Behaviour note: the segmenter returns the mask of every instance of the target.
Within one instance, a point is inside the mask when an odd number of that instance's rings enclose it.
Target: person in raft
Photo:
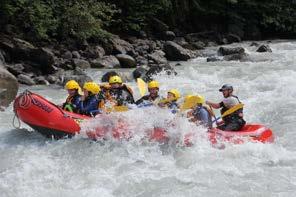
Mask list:
[[[82,96],[78,106],[78,111],[81,115],[82,114],[90,116],[96,115],[98,112],[98,107],[101,100],[99,100],[97,94],[99,94],[100,90],[100,89],[99,85],[94,82],[85,82],[83,88],[84,95]]]
[[[63,109],[72,112],[77,112],[79,103],[81,98],[81,93],[82,95],[81,89],[78,83],[74,80],[70,80],[65,84],[65,88],[68,92],[68,96],[65,102],[62,106]]]
[[[148,90],[149,94],[144,96],[138,100],[136,101],[136,105],[149,105],[160,100],[159,91],[159,84],[158,82],[153,80],[148,83]]]
[[[185,101],[186,103],[186,99],[192,99],[191,106],[190,105],[191,110],[187,113],[187,118],[189,118],[189,121],[197,123],[198,125],[202,125],[210,129],[212,128],[212,120],[211,118],[212,116],[208,108],[204,106],[205,100],[205,99],[203,96],[199,95],[188,95],[187,97],[186,95]]]
[[[233,86],[229,85],[230,84],[225,84],[218,90],[223,93],[224,98],[221,103],[216,103],[208,101],[206,101],[206,104],[216,109],[222,108],[221,111],[221,115],[226,114],[228,115],[227,115],[222,118],[223,122],[223,124],[218,126],[219,129],[229,131],[239,131],[246,123],[244,119],[243,118],[243,108],[239,99],[237,96],[233,95]],[[227,112],[231,112],[233,113],[228,114],[229,113]],[[238,108],[237,109],[238,106],[242,106]],[[234,111],[232,110],[235,109]]]
[[[105,86],[103,86],[103,94],[105,99],[105,103],[111,102],[113,106],[125,106],[128,104],[134,104],[133,92],[132,91],[126,84],[123,84],[121,77],[120,77],[116,75],[115,76],[111,76],[109,79],[109,85]]]
[[[160,107],[166,107],[172,110],[172,113],[176,113],[179,109],[179,106],[177,102],[178,99],[182,97],[181,96],[180,92],[176,89],[172,89],[170,90],[169,90],[167,94],[167,98],[160,101],[158,104]]]

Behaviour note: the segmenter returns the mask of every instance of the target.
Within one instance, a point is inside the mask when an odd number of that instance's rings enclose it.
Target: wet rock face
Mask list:
[[[29,76],[24,74],[20,74],[19,76],[18,74],[18,81],[23,84],[30,85],[36,85],[35,81]]]
[[[91,67],[90,63],[86,60],[74,58],[73,61],[74,66],[75,64],[75,69],[77,67],[82,69],[86,69]]]
[[[134,79],[136,80],[138,78],[144,78],[146,73],[147,73],[148,70],[144,67],[142,66],[137,68],[133,71],[133,73],[132,74]]]
[[[236,47],[232,48],[228,47],[220,47],[218,50],[218,55],[223,55],[221,56],[236,54],[240,54],[245,52],[245,49],[241,47]]]
[[[117,55],[116,56],[116,57],[119,61],[122,68],[132,68],[136,67],[136,62],[134,58],[128,55],[124,54],[119,54]]]
[[[269,45],[263,45],[259,46],[259,48],[255,51],[258,52],[270,52],[271,54],[272,51]]]
[[[54,72],[55,70],[53,66],[54,64],[54,59],[55,61],[54,55],[50,49],[42,47],[40,48],[35,47],[35,46],[28,42],[20,39],[15,38],[11,39],[6,37],[2,37],[0,40],[0,47],[4,50],[7,55],[8,59],[15,61],[26,61],[31,62],[31,65],[45,74],[49,74]]]
[[[164,51],[168,60],[175,61],[185,61],[191,58],[191,56],[189,50],[185,49],[181,46],[176,43],[171,41],[167,41],[164,45]]]
[[[17,93],[18,89],[18,83],[15,77],[0,65],[0,107],[7,107],[14,99]]]
[[[164,52],[160,50],[157,50],[151,54],[148,55],[148,60],[152,60],[154,63],[158,64],[162,64],[167,63],[167,59],[165,58],[165,54]]]
[[[120,68],[120,63],[119,61],[115,56],[111,55],[109,56],[105,56],[99,59],[93,60],[91,63],[92,68]]]

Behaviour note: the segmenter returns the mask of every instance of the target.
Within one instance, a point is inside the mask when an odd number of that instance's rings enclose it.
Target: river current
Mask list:
[[[161,75],[155,76],[161,85],[161,94],[166,96],[166,91],[171,88],[178,88],[182,94],[197,93],[204,95],[206,99],[219,102],[223,97],[218,90],[224,83],[233,84],[236,93],[245,105],[244,114],[247,122],[260,123],[265,125],[272,129],[276,137],[275,143],[271,144],[251,143],[240,145],[227,144],[224,150],[213,148],[206,139],[200,138],[193,147],[186,148],[172,145],[164,147],[156,143],[144,142],[137,136],[129,141],[118,142],[110,140],[103,143],[94,142],[88,139],[82,134],[71,139],[57,140],[48,139],[35,132],[23,123],[21,129],[16,129],[12,126],[13,114],[12,105],[0,114],[0,197],[29,196],[60,196],[64,197],[81,196],[135,196],[139,197],[150,196],[259,196],[288,196],[296,196],[296,133],[296,41],[288,41],[282,40],[269,43],[273,53],[255,53],[256,47],[250,47],[249,41],[231,46],[242,46],[246,49],[251,61],[245,62],[232,61],[228,62],[206,62],[206,58],[198,58],[188,62],[181,62],[182,66],[176,67],[178,73],[176,77]],[[120,116],[132,124],[132,130],[139,133],[152,125],[161,125],[168,119],[174,118],[172,114],[154,109],[137,110],[113,117]],[[39,94],[56,103],[62,103],[66,97],[66,91],[58,87],[52,86],[48,87],[44,86],[26,87],[22,86],[19,92],[28,89]],[[172,134],[192,130],[203,134],[205,130],[188,123],[185,118],[179,117],[176,121],[178,126],[173,129],[168,129]],[[95,81],[99,82],[102,72],[91,70],[90,74]],[[129,83],[135,93],[135,97],[140,98],[135,82]],[[214,47],[204,50],[208,54],[215,54],[218,49]],[[91,124],[100,124],[99,121]]]

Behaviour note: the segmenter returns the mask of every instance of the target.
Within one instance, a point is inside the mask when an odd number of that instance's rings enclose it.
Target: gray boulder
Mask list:
[[[90,63],[88,61],[81,59],[74,58],[73,60],[73,64],[75,67],[76,68],[77,67],[82,69],[86,69],[91,67]]]
[[[38,49],[34,49],[31,51],[29,60],[37,64],[39,69],[46,73],[51,73],[55,71],[56,70],[52,67],[54,63],[55,57],[54,59],[54,55],[50,49],[46,48],[36,48]]]
[[[237,42],[241,42],[241,38],[237,35],[233,34],[228,34],[226,37],[226,38],[228,42],[228,44],[234,43]]]
[[[46,77],[46,79],[50,84],[54,84],[58,82],[58,78],[57,77],[53,75],[50,75]]]
[[[164,39],[168,41],[173,41],[174,40],[176,36],[174,32],[170,31],[165,31],[164,35]]]
[[[195,41],[197,42],[193,42],[192,45],[195,49],[200,50],[204,49],[206,45],[204,42],[200,41]]]
[[[185,49],[181,46],[176,43],[171,41],[167,41],[164,45],[164,51],[168,60],[175,61],[185,61],[191,58],[191,54],[190,54],[189,50]]]
[[[116,37],[115,37],[111,39],[112,49],[113,47],[112,54],[116,55],[117,54],[126,54],[131,51],[134,50],[132,45],[126,41]]]
[[[245,53],[237,53],[235,54],[227,55],[223,57],[223,60],[228,61],[248,61],[249,59],[248,60],[248,55]]]
[[[222,55],[222,56],[234,54],[244,53],[245,51],[245,49],[241,47],[236,47],[232,48],[226,47],[220,47],[218,50],[218,55]]]
[[[263,45],[259,46],[259,48],[255,51],[258,52],[272,52],[272,51],[269,45]]]
[[[117,55],[116,56],[116,57],[119,61],[122,68],[132,68],[136,67],[136,62],[134,58],[128,55],[124,54],[119,54]]]
[[[91,68],[104,68],[104,66],[101,62],[101,60],[99,57],[98,59],[94,59],[90,61]]]
[[[138,53],[138,54],[143,56],[157,49],[157,45],[155,41],[150,40],[146,39],[138,39],[136,40],[135,40],[133,45],[134,45],[136,53]]]
[[[152,76],[161,72],[165,72],[167,75],[171,75],[172,74],[176,75],[177,73],[174,69],[173,67],[168,64],[157,64],[150,66],[149,70],[146,72],[145,77],[144,79],[149,81],[150,80],[152,79]]]
[[[18,91],[18,83],[16,78],[10,73],[0,65],[0,108],[3,107],[7,107],[14,99]]]
[[[253,42],[249,45],[252,46],[259,47],[260,45],[260,44],[256,42]]]
[[[0,64],[4,64],[5,63],[5,59],[3,53],[4,53],[0,48]]]
[[[223,60],[217,57],[208,57],[207,60],[207,62],[214,62],[221,61]]]
[[[105,51],[104,48],[100,47],[102,46],[97,45],[97,46],[88,47],[86,51],[85,50],[83,55],[88,58],[92,58],[94,59],[101,58],[105,55]]]
[[[32,66],[40,70],[44,73],[51,73],[55,71],[54,66],[53,68],[54,60],[54,55],[49,48],[38,48],[26,41],[19,39],[15,38],[11,39],[11,38],[7,36],[4,36],[0,38],[0,46],[10,58],[11,60],[16,61],[27,61],[32,62]]]
[[[28,85],[33,86],[31,85],[36,85],[35,81],[29,76],[24,74],[20,74],[20,76],[19,74],[17,78],[19,82],[19,83]]]
[[[152,60],[154,63],[161,64],[167,63],[167,58],[166,60],[165,54],[164,52],[160,50],[158,50],[154,51],[152,54],[148,54],[148,60]]]
[[[72,51],[72,56],[73,58],[77,58],[80,59],[81,57],[80,53],[77,51]]]
[[[148,61],[145,57],[141,56],[137,56],[136,59],[137,64],[142,66],[143,65],[148,65]]]
[[[71,52],[70,51],[66,51],[62,56],[62,58],[67,59],[72,59],[73,56]]]
[[[8,65],[6,66],[8,71],[14,75],[16,76],[22,73],[23,73],[23,71],[25,67],[24,68],[23,64],[16,64],[12,65]]]
[[[57,83],[63,86],[65,85],[67,81],[72,80],[72,79],[77,81],[80,85],[82,87],[84,83],[88,81],[92,81],[92,80],[85,72],[78,68],[76,68],[76,70],[61,71],[55,74],[55,78],[56,77],[58,78],[56,82]]]
[[[39,77],[35,77],[34,80],[36,84],[47,85],[51,84],[46,80],[44,76],[37,76]]]
[[[143,78],[147,72],[148,70],[143,66],[139,66],[141,67],[137,67],[132,73],[134,79],[136,80],[138,78]]]
[[[95,68],[120,68],[120,63],[119,61],[115,56],[111,55],[109,56],[105,56],[100,59],[97,59],[96,64],[92,64],[92,67]]]

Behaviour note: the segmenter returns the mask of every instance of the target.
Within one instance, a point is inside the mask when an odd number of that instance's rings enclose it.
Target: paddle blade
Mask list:
[[[238,104],[229,109],[225,112],[223,113],[221,117],[223,118],[224,117],[233,113],[238,110],[243,108],[244,104],[240,103],[241,104]]]
[[[144,96],[146,92],[146,84],[141,78],[137,78],[137,83],[140,93],[141,96]]]
[[[114,107],[114,111],[119,112],[123,112],[128,111],[128,107],[126,106],[114,106],[113,109]]]

